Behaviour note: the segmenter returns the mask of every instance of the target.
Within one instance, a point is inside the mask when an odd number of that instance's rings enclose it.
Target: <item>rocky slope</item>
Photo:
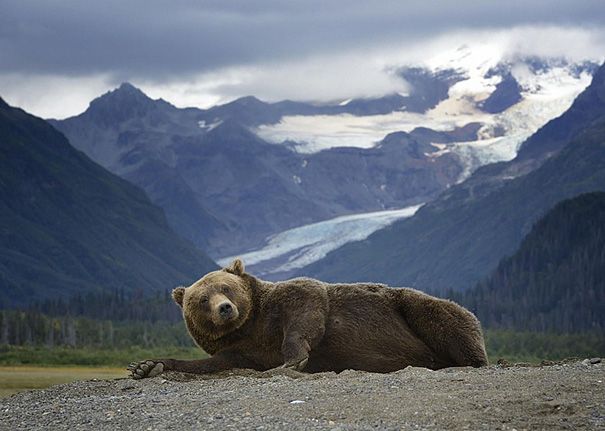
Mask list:
[[[596,357],[592,365],[590,360],[535,367],[514,366],[510,367],[492,366],[480,369],[456,368],[434,371],[411,367],[388,375],[351,371],[310,375],[280,372],[258,373],[244,370],[206,377],[172,373],[154,379],[76,382],[47,389],[22,393],[0,401],[0,430],[51,429],[60,430],[87,429],[105,430],[122,429],[150,430],[163,429],[319,430],[464,429],[486,430],[501,429],[601,429],[605,427],[605,365]]]

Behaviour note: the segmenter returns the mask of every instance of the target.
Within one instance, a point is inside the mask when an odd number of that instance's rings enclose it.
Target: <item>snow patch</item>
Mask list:
[[[202,120],[198,122],[198,126],[202,129],[208,132],[214,129],[223,123],[223,121],[219,120],[209,124],[206,124],[206,121]]]
[[[286,141],[292,141],[297,143],[296,150],[301,153],[314,153],[328,148],[347,146],[362,148],[372,148],[388,134],[397,131],[408,132],[419,126],[428,127],[435,130],[444,131],[459,127],[474,121],[488,121],[490,116],[475,110],[466,113],[443,115],[438,111],[437,115],[405,112],[395,112],[383,115],[363,116],[356,116],[349,114],[306,116],[299,115],[283,117],[279,123],[272,125],[261,125],[255,131],[260,137],[270,142],[279,143]]]
[[[488,73],[503,64],[502,54],[492,46],[486,44],[471,48],[466,46],[431,59],[424,65],[435,72],[441,69],[455,69],[467,77],[450,87],[448,98],[424,114],[408,112],[394,112],[382,115],[356,116],[348,114],[305,116],[286,116],[277,124],[259,126],[255,132],[262,138],[272,143],[295,142],[293,148],[300,153],[312,153],[335,147],[348,146],[362,148],[372,148],[388,134],[399,131],[408,132],[417,127],[425,127],[438,131],[448,131],[475,121],[482,124],[477,141],[452,143],[429,156],[434,158],[450,152],[457,154],[465,165],[460,181],[464,180],[481,165],[509,160],[515,157],[521,143],[551,119],[557,117],[567,110],[577,95],[589,85],[591,77],[588,73],[577,74],[573,72],[574,64],[552,61],[550,66],[535,72],[522,61],[511,62],[510,70],[522,89],[522,100],[505,111],[497,114],[486,113],[478,109],[478,104],[494,91],[502,76]]]

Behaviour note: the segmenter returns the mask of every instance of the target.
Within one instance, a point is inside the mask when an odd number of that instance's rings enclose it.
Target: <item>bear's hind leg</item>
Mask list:
[[[479,321],[471,312],[451,301],[433,297],[413,289],[394,289],[393,298],[406,321],[414,333],[442,359],[447,366],[465,366],[480,367],[488,364],[483,335]]]

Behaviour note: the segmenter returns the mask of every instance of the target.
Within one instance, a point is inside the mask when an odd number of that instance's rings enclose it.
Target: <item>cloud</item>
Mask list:
[[[13,106],[20,107],[33,114],[45,118],[63,118],[78,114],[86,109],[91,100],[104,93],[113,86],[112,80],[106,75],[94,75],[77,77],[53,75],[27,75],[12,73],[8,74],[0,74],[0,96],[8,103]]]
[[[360,51],[344,54],[311,56],[295,61],[260,63],[253,66],[226,68],[215,72],[202,74],[185,80],[168,83],[141,82],[141,87],[147,90],[149,94],[164,97],[175,101],[180,106],[208,106],[229,101],[235,98],[247,95],[254,95],[266,101],[274,101],[286,99],[317,102],[337,101],[357,97],[366,97],[397,92],[406,93],[408,88],[405,82],[389,69],[385,54]]]
[[[38,0],[18,1],[0,0],[0,95],[11,103],[20,105],[39,115],[58,117],[75,114],[86,108],[89,99],[125,81],[133,82],[153,97],[161,97],[180,106],[207,106],[250,94],[269,100],[290,99],[323,101],[406,91],[406,84],[392,73],[393,67],[408,62],[424,61],[442,51],[452,49],[461,44],[489,40],[507,53],[532,52],[554,55],[559,53],[580,58],[602,58],[605,46],[602,27],[605,15],[601,0],[511,0],[505,3],[462,0],[451,2],[424,0],[401,1],[323,0],[289,1],[269,0],[249,1],[145,0],[90,2],[75,0]]]
[[[520,56],[564,57],[572,61],[602,61],[605,54],[605,32],[601,30],[548,26],[535,27],[521,26],[505,30],[463,30],[411,43],[390,43],[380,47],[364,48],[334,54],[312,55],[296,60],[261,62],[253,66],[227,67],[214,72],[191,76],[187,80],[161,83],[150,81],[139,83],[149,94],[167,99],[180,106],[199,106],[206,107],[247,95],[254,95],[264,100],[273,101],[287,99],[317,102],[328,102],[341,101],[349,98],[378,96],[396,92],[405,93],[409,90],[407,84],[394,73],[400,66],[425,64],[430,67],[466,64],[469,68],[478,67],[489,61],[494,65],[503,60],[512,60]],[[462,46],[468,47],[463,54],[458,49]],[[469,55],[467,59],[461,60],[459,55]]]
[[[431,37],[461,29],[502,29],[520,25],[550,25],[585,27],[600,27],[605,21],[605,11],[601,0],[510,0],[504,3],[497,2],[416,0],[409,1],[387,0],[368,2],[364,0],[313,0],[295,1],[261,0],[200,1],[194,0],[107,0],[100,2],[73,0],[36,0],[20,1],[0,0],[0,69],[5,72],[62,75],[114,74],[117,80],[140,78],[161,80],[216,70],[220,68],[256,64],[260,62],[291,61],[310,55],[332,54],[354,48],[379,46],[389,43]]]

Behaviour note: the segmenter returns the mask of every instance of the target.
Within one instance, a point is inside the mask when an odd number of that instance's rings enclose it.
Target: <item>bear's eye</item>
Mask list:
[[[208,302],[208,298],[207,297],[203,297],[200,299],[200,303],[202,304],[206,304]]]
[[[229,293],[230,291],[229,287],[228,286],[224,286],[222,289],[222,292],[225,293]]]

